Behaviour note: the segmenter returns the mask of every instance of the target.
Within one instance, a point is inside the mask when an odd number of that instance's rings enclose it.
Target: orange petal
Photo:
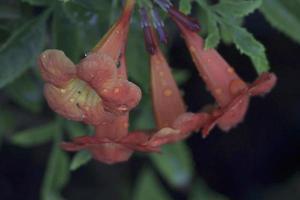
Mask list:
[[[78,79],[74,79],[68,83],[65,88],[59,88],[51,84],[46,84],[44,90],[45,96],[49,105],[54,111],[68,119],[78,121],[82,121],[88,124],[96,125],[102,121],[106,114],[103,109],[101,100],[94,90],[89,87],[86,83]]]
[[[135,1],[136,0],[127,0],[127,1],[122,14],[119,18],[118,20],[110,29],[106,34],[95,47],[92,51],[93,52],[101,52],[106,54],[111,57],[114,61],[116,64],[118,59],[124,44],[125,44],[127,40],[128,30],[129,28],[131,15],[134,7]]]
[[[78,77],[90,84],[90,86],[96,90],[99,93],[107,82],[112,81],[116,81],[117,77],[117,73],[116,64],[111,57],[106,54],[102,53],[91,53],[79,63],[77,67],[77,71]]]
[[[170,127],[178,116],[185,112],[186,108],[176,83],[172,75],[170,68],[161,52],[158,47],[153,55],[151,55],[151,77],[152,95],[152,99],[154,110],[155,117],[157,124],[157,128]]]
[[[141,92],[140,88],[136,85],[124,79],[119,79],[114,85],[114,87],[109,86],[108,88],[104,88],[101,92],[100,94],[102,99],[103,99],[103,105],[106,110],[113,113],[118,114],[123,114],[129,112],[132,108],[136,107],[140,100],[142,95]]]
[[[277,81],[277,78],[275,74],[273,73],[264,73],[260,75],[260,76],[255,82],[250,85],[250,87],[249,91],[252,96],[261,95],[268,93],[275,85]]]
[[[65,56],[65,55],[62,51],[56,50],[46,50],[41,54],[39,58],[38,63],[41,73],[42,76],[45,81],[55,85],[59,87],[59,86],[63,86],[66,84],[72,79],[76,77],[76,70],[75,66],[69,58]]]

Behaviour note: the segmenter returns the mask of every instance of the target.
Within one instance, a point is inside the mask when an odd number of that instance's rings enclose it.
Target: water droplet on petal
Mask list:
[[[171,96],[173,93],[174,92],[170,89],[166,89],[165,91],[164,89],[164,95],[167,97]]]
[[[128,111],[128,107],[126,105],[122,105],[118,107],[119,112],[120,111],[125,111],[123,112]]]

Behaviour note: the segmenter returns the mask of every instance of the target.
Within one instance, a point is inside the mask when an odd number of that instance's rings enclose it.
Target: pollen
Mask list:
[[[70,101],[71,102],[73,103],[75,100],[74,98],[71,98]]]
[[[65,89],[61,89],[60,91],[61,93],[65,93],[67,91]]]
[[[159,72],[159,76],[163,77],[164,76],[164,72],[160,71],[162,72]]]
[[[166,89],[165,91],[164,89],[164,96],[168,97],[172,95],[173,93],[174,92],[170,89]]]

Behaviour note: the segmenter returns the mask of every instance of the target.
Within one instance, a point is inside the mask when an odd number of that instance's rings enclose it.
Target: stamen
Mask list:
[[[152,9],[151,13],[153,25],[157,32],[159,37],[160,42],[165,43],[166,45],[167,41],[167,35],[164,29],[164,23],[162,19],[160,17],[158,13],[155,9]]]
[[[143,29],[144,34],[144,38],[146,49],[150,54],[154,54],[155,52],[156,46],[155,42],[153,38],[152,32],[151,28],[152,29],[147,12],[145,8],[140,8],[140,12],[141,22],[141,26]]]
[[[154,0],[154,2],[158,4],[163,10],[167,12],[173,5],[172,4],[169,0]]]

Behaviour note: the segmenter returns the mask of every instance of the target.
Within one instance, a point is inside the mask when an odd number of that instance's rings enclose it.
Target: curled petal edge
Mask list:
[[[227,106],[220,108],[214,110],[211,115],[211,119],[205,125],[202,130],[202,135],[204,138],[208,136],[211,129],[217,124],[224,131],[228,131],[239,123],[243,121],[246,112],[249,104],[250,97],[253,96],[263,95],[271,91],[275,85],[277,81],[277,76],[273,73],[264,73],[259,76],[260,77],[256,80],[246,88],[239,93]]]

